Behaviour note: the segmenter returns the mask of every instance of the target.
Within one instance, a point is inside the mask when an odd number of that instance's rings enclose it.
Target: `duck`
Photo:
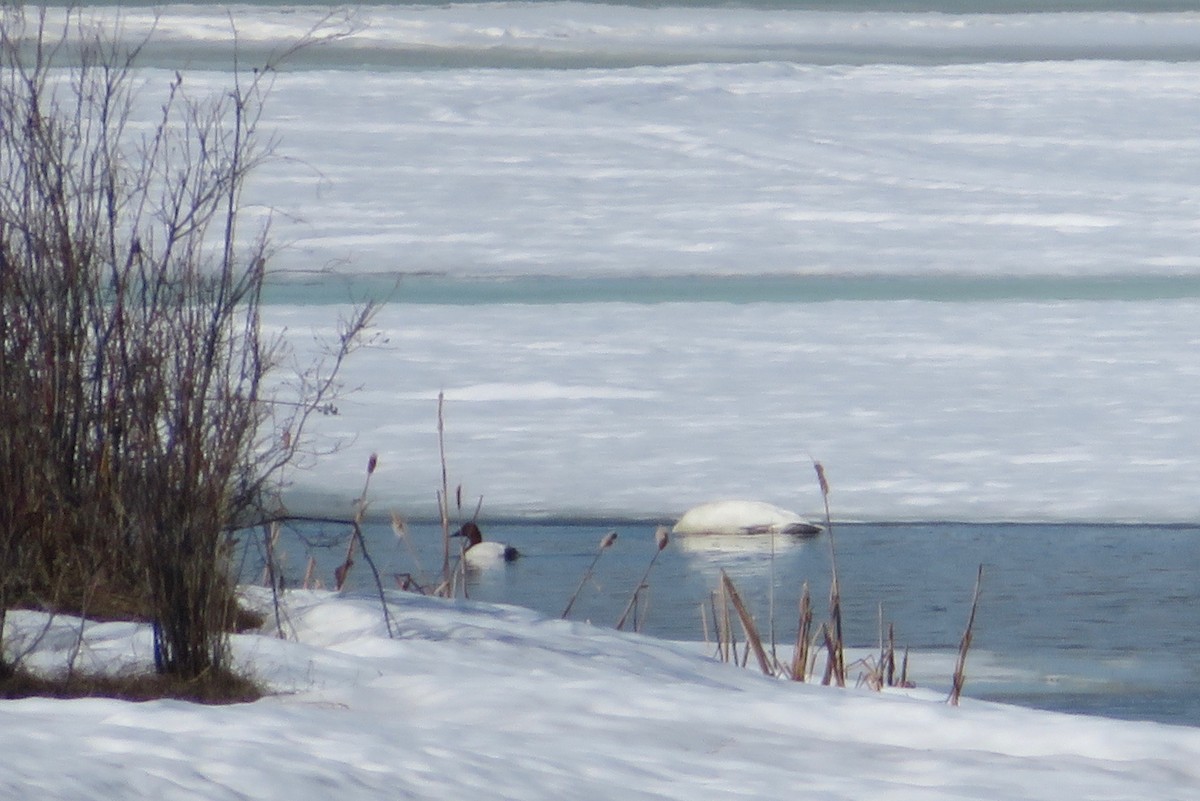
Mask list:
[[[513,546],[498,542],[484,541],[481,529],[475,522],[469,521],[461,526],[451,537],[463,537],[468,541],[463,553],[463,559],[468,567],[484,567],[488,565],[515,561],[520,555],[519,551]]]
[[[796,513],[765,502],[741,500],[722,500],[700,504],[686,511],[673,526],[672,533],[683,535],[714,535],[786,534],[804,538],[814,537],[822,532],[822,527],[812,523]]]

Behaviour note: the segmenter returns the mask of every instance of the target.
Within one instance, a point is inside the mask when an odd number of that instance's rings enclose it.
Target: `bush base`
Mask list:
[[[263,688],[252,679],[230,671],[212,671],[197,679],[183,679],[169,675],[151,673],[110,676],[75,674],[68,677],[45,677],[18,667],[5,675],[0,670],[0,698],[11,699],[41,697],[65,699],[82,698],[108,698],[136,702],[164,699],[173,699],[215,705],[253,702],[266,694]]]

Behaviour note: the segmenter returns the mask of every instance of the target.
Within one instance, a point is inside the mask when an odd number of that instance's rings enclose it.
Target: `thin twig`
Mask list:
[[[359,542],[363,556],[372,572],[379,597],[389,638],[394,638],[395,634],[385,592],[382,583],[380,575],[373,560],[370,555],[363,537],[361,526],[356,522],[354,528],[355,535]]]

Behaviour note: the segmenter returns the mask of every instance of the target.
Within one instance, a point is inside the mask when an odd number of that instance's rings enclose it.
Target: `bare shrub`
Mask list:
[[[166,85],[158,119],[147,127],[133,124],[136,59],[145,42],[129,44],[73,11],[51,25],[48,16],[6,3],[0,11],[0,613],[16,603],[103,615],[141,616],[153,622],[157,670],[191,678],[227,667],[227,635],[236,613],[225,531],[260,516],[272,481],[297,454],[299,428],[331,389],[331,380],[318,382],[279,420],[264,382],[280,352],[260,331],[261,294],[270,253],[266,229],[242,232],[242,191],[248,175],[270,155],[272,143],[259,134],[260,115],[275,71],[270,65],[236,77],[228,93],[193,98],[179,73]],[[335,367],[371,319],[368,307],[345,325]]]

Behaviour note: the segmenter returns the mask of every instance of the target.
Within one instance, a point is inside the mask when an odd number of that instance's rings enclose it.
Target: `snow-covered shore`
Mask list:
[[[408,799],[524,799],[777,798],[800,793],[824,799],[1135,799],[1193,799],[1200,782],[1200,729],[1072,716],[966,700],[959,708],[944,705],[940,691],[880,695],[778,681],[709,659],[692,647],[545,618],[527,610],[395,593],[389,596],[398,636],[388,639],[377,598],[297,591],[286,598],[287,641],[254,633],[235,637],[236,658],[276,692],[256,703],[210,708],[170,700],[137,704],[103,699],[11,701],[0,706],[0,796],[44,799],[324,799],[330,797]],[[149,633],[133,623],[89,625],[79,666],[128,664],[149,659]],[[42,640],[33,664],[60,663],[73,644],[77,621],[62,618]],[[37,617],[19,612],[9,625],[37,628]]]

